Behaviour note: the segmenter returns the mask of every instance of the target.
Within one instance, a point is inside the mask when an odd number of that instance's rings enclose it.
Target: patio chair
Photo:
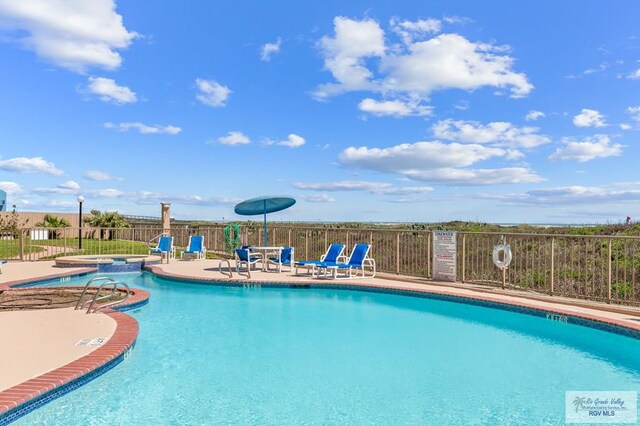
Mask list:
[[[320,257],[320,260],[308,260],[295,262],[296,270],[295,268],[295,273],[297,276],[299,268],[303,268],[307,269],[307,273],[311,272],[313,275],[317,266],[318,265],[324,262],[331,263],[338,263],[342,259],[347,260],[342,254],[344,250],[345,246],[344,244],[335,243],[331,243],[327,250],[325,254]]]
[[[186,256],[190,258],[194,258],[197,260],[201,260],[206,258],[206,249],[204,245],[204,237],[197,235],[193,235],[189,237],[189,242],[187,248],[181,252],[181,258]]]
[[[275,265],[277,272],[282,272],[282,267],[285,266],[289,268],[289,271],[291,271],[294,263],[294,247],[284,247],[282,251],[280,251],[279,256],[273,257],[268,257],[266,260],[266,267],[268,271],[271,270],[269,265]]]
[[[367,256],[371,247],[369,244],[360,243],[355,245],[350,256],[346,262],[342,263],[334,263],[324,262],[316,266],[320,271],[324,269],[324,277],[339,278],[371,278],[375,277],[376,271],[375,260]],[[368,268],[372,269],[372,274],[368,276],[366,274],[366,269]],[[344,276],[338,276],[338,271],[344,271]],[[320,273],[318,273],[317,277],[320,277]],[[332,274],[328,274],[329,270]]]
[[[173,244],[174,238],[171,236],[164,235],[159,237],[158,243],[156,247],[149,250],[149,254],[153,254],[160,255],[161,258],[166,257],[167,261],[171,258],[175,258],[175,248]]]
[[[236,264],[236,272],[241,275],[241,270],[240,270],[243,266],[246,268],[247,276],[251,279],[251,266],[256,264],[259,262],[264,262],[264,259],[261,254],[257,253],[252,253],[249,248],[235,248]]]
[[[6,264],[9,262],[6,260],[0,260],[0,274],[2,274],[2,265]]]

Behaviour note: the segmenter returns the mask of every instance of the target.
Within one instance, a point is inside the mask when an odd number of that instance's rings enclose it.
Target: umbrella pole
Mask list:
[[[267,247],[268,245],[268,239],[267,224],[266,213],[267,215],[266,208],[266,201],[267,200],[263,201],[264,209],[264,222],[263,226],[264,234],[264,246]]]

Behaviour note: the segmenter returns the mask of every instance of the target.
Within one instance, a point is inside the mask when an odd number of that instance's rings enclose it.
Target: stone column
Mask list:
[[[161,203],[161,215],[162,229],[162,233],[165,234],[169,235],[171,231],[170,226],[170,203]]]

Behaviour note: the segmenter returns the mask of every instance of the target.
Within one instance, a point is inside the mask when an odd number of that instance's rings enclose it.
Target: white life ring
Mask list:
[[[506,269],[512,261],[512,254],[511,250],[510,245],[506,244],[499,244],[494,247],[492,255],[493,261],[496,266],[501,269]],[[500,252],[504,252],[502,259],[500,259]]]

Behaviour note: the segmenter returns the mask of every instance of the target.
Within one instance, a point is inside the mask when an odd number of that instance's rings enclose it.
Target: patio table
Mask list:
[[[278,246],[251,246],[249,250],[254,251],[261,252],[263,256],[262,267],[262,271],[267,271],[267,259],[269,254],[275,255],[279,258],[284,247]]]

